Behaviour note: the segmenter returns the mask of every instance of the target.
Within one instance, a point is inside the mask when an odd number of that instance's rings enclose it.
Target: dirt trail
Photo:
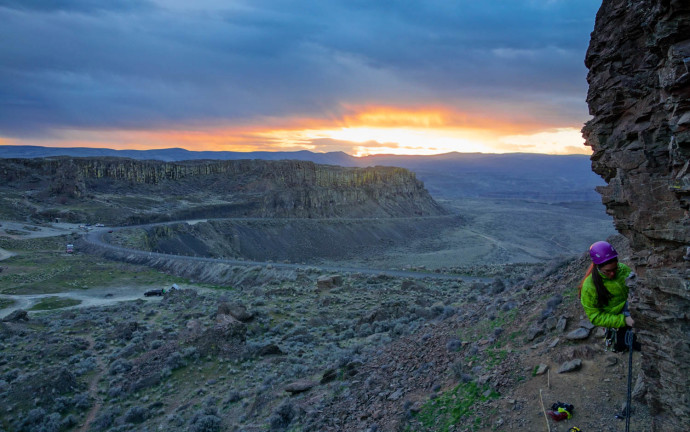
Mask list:
[[[97,357],[97,368],[98,372],[91,379],[88,385],[88,392],[95,402],[87,414],[83,424],[78,430],[80,432],[86,432],[98,413],[99,413],[102,406],[102,400],[98,395],[98,384],[101,378],[105,373],[105,369],[101,357]],[[94,340],[92,335],[89,334],[84,336],[89,343],[89,349],[92,349],[94,345]]]

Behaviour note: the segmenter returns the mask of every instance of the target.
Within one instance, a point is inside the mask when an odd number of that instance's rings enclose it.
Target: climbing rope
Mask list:
[[[626,331],[625,338],[625,343],[629,350],[629,358],[628,379],[627,394],[626,417],[626,424],[625,431],[628,432],[630,431],[631,399],[632,389],[632,372],[633,350],[633,344],[634,334],[632,328]]]

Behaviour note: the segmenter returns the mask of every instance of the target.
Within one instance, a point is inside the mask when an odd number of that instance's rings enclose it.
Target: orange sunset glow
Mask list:
[[[349,107],[346,114],[337,118],[321,119],[300,118],[262,119],[261,124],[244,124],[240,126],[209,126],[155,130],[61,130],[58,139],[39,145],[68,147],[93,147],[121,149],[155,149],[177,147],[199,151],[233,151],[237,152],[310,150],[316,152],[343,151],[354,156],[362,156],[374,154],[427,155],[454,152],[504,153],[511,152],[524,152],[556,154],[587,154],[591,151],[584,145],[580,132],[577,128],[539,129],[537,125],[513,124],[470,115],[441,108],[409,109],[376,106],[372,107]]]

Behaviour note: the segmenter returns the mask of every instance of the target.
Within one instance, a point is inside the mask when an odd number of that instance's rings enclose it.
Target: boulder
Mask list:
[[[300,393],[305,392],[309,390],[318,385],[319,384],[315,382],[310,380],[298,380],[293,382],[286,385],[284,389],[285,391],[294,395]]]
[[[329,382],[334,381],[337,377],[338,376],[337,369],[333,368],[332,368],[325,370],[320,381],[320,384],[325,384]]]
[[[260,348],[257,353],[260,356],[276,355],[280,355],[284,354],[280,348],[277,345],[273,344],[269,344]]]
[[[8,322],[10,322],[29,321],[28,312],[22,309],[17,309],[4,318],[3,321]]]
[[[595,326],[587,319],[583,319],[579,322],[578,326],[584,328],[588,330],[592,330]]]
[[[557,326],[558,321],[557,320],[554,316],[549,316],[545,321],[545,326],[547,330],[554,330]]]
[[[561,333],[565,331],[567,327],[567,319],[565,316],[561,316],[558,321],[556,325],[556,327],[557,331],[561,332]]]
[[[540,364],[536,367],[535,372],[535,376],[537,376],[545,374],[549,368],[548,365],[544,364]]]
[[[581,327],[568,333],[565,337],[566,339],[573,340],[578,340],[587,339],[589,336],[590,332],[591,331],[583,327]]]
[[[632,399],[636,401],[640,402],[644,401],[647,390],[646,385],[643,378],[643,375],[639,374],[631,394]]]
[[[317,280],[317,288],[322,289],[329,289],[338,286],[342,285],[343,281],[342,276],[338,275],[326,275],[320,276]]]
[[[411,280],[403,280],[401,283],[401,289],[406,291],[413,290],[421,290],[425,289],[425,286],[421,283],[417,281]]]
[[[561,373],[566,373],[579,370],[582,366],[582,360],[580,359],[575,359],[570,361],[563,363],[560,367],[558,371],[559,375]]]
[[[217,313],[223,315],[229,315],[238,320],[242,322],[246,322],[251,321],[254,317],[253,313],[248,312],[247,307],[240,303],[224,303],[219,304]]]
[[[544,334],[545,332],[544,327],[540,325],[533,325],[528,329],[527,336],[527,340],[530,341],[534,340],[537,337]]]

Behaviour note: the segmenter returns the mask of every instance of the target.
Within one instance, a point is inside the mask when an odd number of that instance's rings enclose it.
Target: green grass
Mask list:
[[[16,302],[12,299],[0,298],[0,309],[3,309],[12,306]]]
[[[28,310],[34,311],[47,310],[51,310],[63,308],[77,305],[81,303],[81,300],[71,299],[72,298],[51,297],[47,297],[42,299]]]
[[[563,299],[563,303],[568,304],[568,303],[572,303],[577,297],[579,289],[577,286],[571,286],[573,287],[569,287],[562,293]]]
[[[480,387],[475,383],[460,384],[451,390],[444,393],[437,398],[426,403],[415,417],[419,424],[407,429],[409,431],[449,431],[451,426],[458,424],[465,426],[472,423],[474,428],[480,427],[482,423],[482,419],[471,419],[472,407],[478,402],[485,401],[489,399],[497,398],[500,395],[492,390],[488,397],[483,394],[490,388],[487,386]]]
[[[52,293],[89,289],[97,287],[151,285],[156,286],[186,283],[186,279],[168,275],[147,267],[112,261],[105,261],[97,257],[79,254],[68,255],[63,252],[65,240],[51,240],[34,239],[25,241],[0,241],[0,246],[13,251],[17,254],[3,262],[3,271],[0,275],[0,293],[9,294],[29,294]]]
[[[506,350],[496,349],[491,349],[486,352],[487,361],[486,359],[486,365],[490,367],[494,367],[500,364],[506,359],[508,354]]]

